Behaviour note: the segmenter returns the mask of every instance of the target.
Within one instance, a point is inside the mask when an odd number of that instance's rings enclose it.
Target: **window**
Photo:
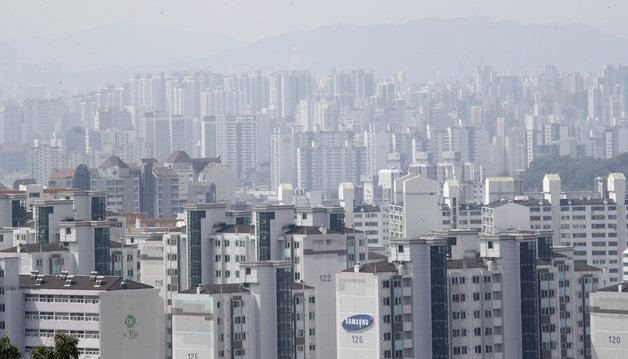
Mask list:
[[[398,253],[404,253],[404,246],[402,245],[398,245]]]

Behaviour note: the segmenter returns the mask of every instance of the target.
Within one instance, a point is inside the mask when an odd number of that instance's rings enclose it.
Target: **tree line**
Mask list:
[[[559,175],[561,179],[561,190],[566,191],[576,191],[593,190],[594,179],[599,176],[606,177],[610,173],[620,172],[623,173],[628,173],[628,153],[622,153],[612,158],[604,160],[588,157],[575,158],[564,156],[553,158],[545,158],[534,160],[526,171],[520,175],[519,179],[521,180],[526,191],[542,191],[542,181],[545,174],[554,173]]]
[[[66,334],[58,333],[60,334],[55,334],[53,341],[53,347],[49,347],[42,345],[37,346],[36,348],[29,352],[29,359],[79,359],[78,344],[78,340],[76,337]],[[3,336],[0,340],[0,358],[5,359],[20,359],[24,355],[20,352],[18,347],[12,344],[7,336]]]

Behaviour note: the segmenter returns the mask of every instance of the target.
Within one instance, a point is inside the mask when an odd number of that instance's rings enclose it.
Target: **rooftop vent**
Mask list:
[[[96,280],[97,276],[98,276],[98,272],[96,271],[91,271],[90,273],[89,280],[92,281]]]
[[[57,278],[59,278],[61,280],[65,280],[68,276],[69,272],[67,271],[62,271],[57,274]]]
[[[120,282],[120,287],[125,288],[127,288],[127,283],[126,279],[123,278]]]
[[[30,279],[37,279],[39,272],[38,270],[32,270],[31,272]]]

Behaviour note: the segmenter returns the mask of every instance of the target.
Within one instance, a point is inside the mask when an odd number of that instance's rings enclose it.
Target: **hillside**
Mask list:
[[[606,177],[609,173],[620,172],[628,175],[628,153],[624,153],[607,160],[603,160],[591,158],[578,158],[564,157],[543,159],[535,160],[527,171],[520,176],[525,191],[538,191],[542,190],[542,181],[545,174],[552,173],[559,173],[561,180],[561,190],[568,191],[592,190],[595,177],[599,176]]]

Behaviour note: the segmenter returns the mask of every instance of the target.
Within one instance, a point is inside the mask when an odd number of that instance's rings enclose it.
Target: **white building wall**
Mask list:
[[[100,311],[101,359],[138,358],[164,358],[164,348],[160,343],[165,331],[162,317],[154,314],[161,312],[161,302],[156,289],[149,288],[145,289],[123,290],[114,290],[100,293]],[[134,324],[129,323],[132,317]]]
[[[384,357],[381,345],[384,332],[390,332],[390,324],[384,325],[382,319],[383,314],[380,307],[382,301],[379,293],[380,283],[379,276],[372,273],[362,273],[346,272],[335,275],[337,284],[336,295],[337,304],[335,320],[337,343],[337,358],[348,359],[357,359],[380,358]],[[342,323],[346,318],[362,314],[370,315],[373,319],[373,324],[363,329],[350,331],[343,328]]]

